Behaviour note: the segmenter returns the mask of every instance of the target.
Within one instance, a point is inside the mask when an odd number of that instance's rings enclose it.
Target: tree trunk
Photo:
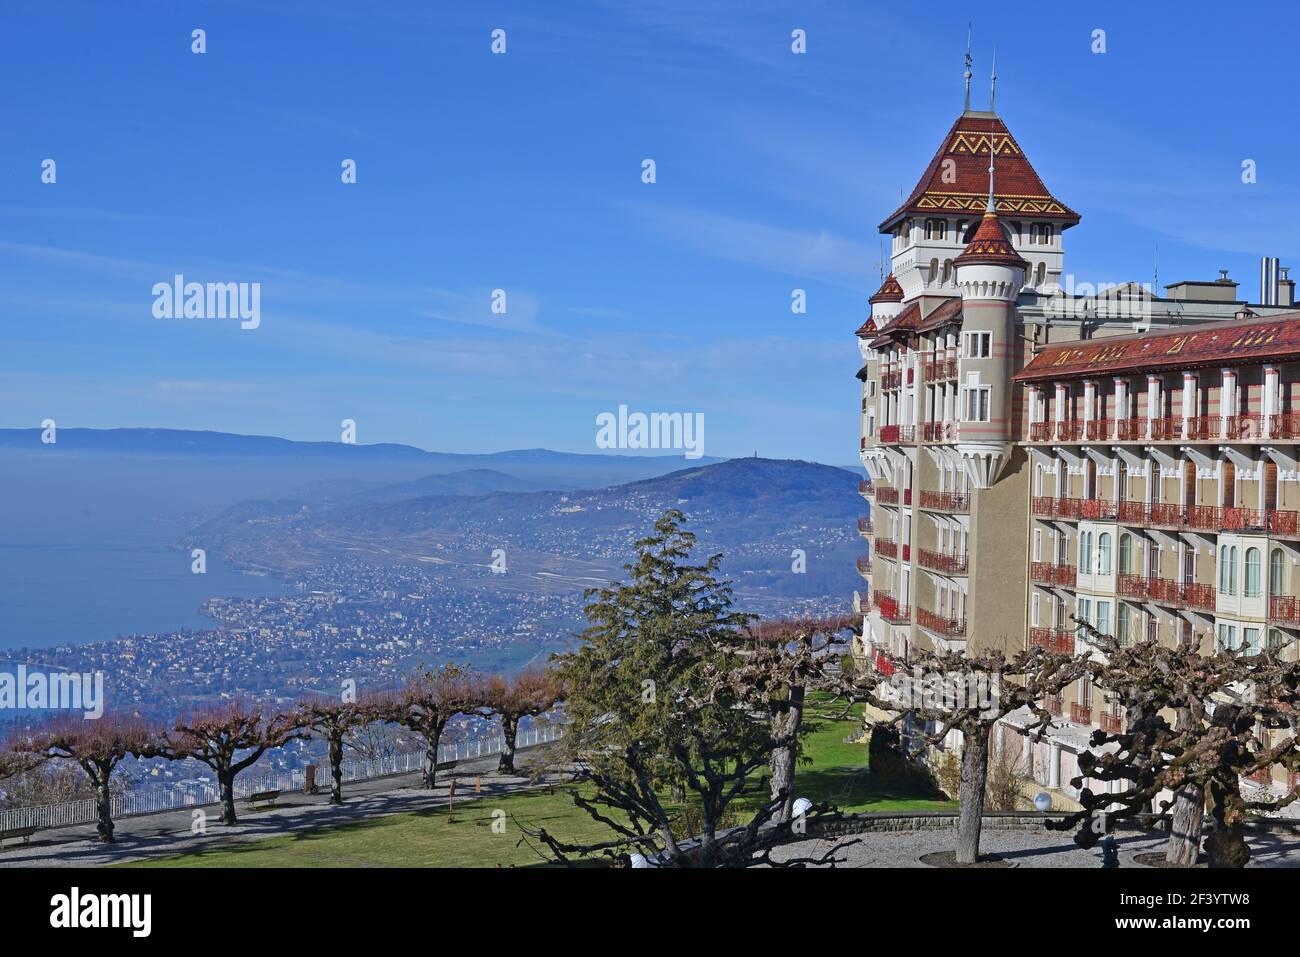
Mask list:
[[[1210,787],[1212,811],[1215,824],[1214,830],[1206,840],[1205,847],[1209,859],[1208,866],[1213,869],[1231,869],[1244,868],[1250,859],[1250,850],[1244,839],[1244,803],[1240,795],[1234,772],[1231,785],[1212,780]]]
[[[341,735],[331,735],[329,742],[329,755],[331,774],[331,792],[329,804],[343,804],[342,789],[342,778],[341,765],[343,754],[343,745]]]
[[[114,842],[114,833],[115,827],[112,820],[112,811],[110,781],[109,775],[104,774],[97,786],[97,805],[98,817],[97,830],[99,842],[110,843]]]
[[[221,824],[232,825],[237,824],[237,818],[233,790],[234,772],[230,770],[219,770],[218,778],[222,808],[222,812],[219,820]]]
[[[790,821],[795,798],[794,786],[797,758],[797,736],[803,715],[805,691],[802,685],[790,688],[790,697],[785,707],[773,716],[772,725],[773,737],[778,743],[773,749],[771,757],[771,797],[773,801],[780,799],[782,803],[776,809],[774,820],[778,822]]]
[[[433,789],[436,785],[436,777],[441,730],[426,732],[426,751],[422,771],[422,788]]]
[[[498,762],[498,773],[505,774],[515,774],[514,758],[515,754],[519,716],[502,714],[502,730],[504,741],[504,747]]]
[[[975,864],[978,860],[988,767],[990,727],[982,725],[977,725],[968,729],[963,729],[963,747],[959,793],[959,813],[956,858],[958,864]]]
[[[1195,865],[1199,855],[1204,809],[1204,794],[1198,785],[1187,785],[1176,794],[1171,819],[1171,829],[1166,852],[1166,862],[1172,865],[1190,867]]]

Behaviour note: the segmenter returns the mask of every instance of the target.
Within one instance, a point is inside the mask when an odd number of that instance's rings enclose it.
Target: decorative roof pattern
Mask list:
[[[954,123],[913,191],[898,209],[880,224],[880,232],[887,232],[902,218],[911,213],[960,212],[981,213],[987,205],[987,169],[990,150],[995,151],[997,172],[995,207],[999,213],[1027,215],[1060,221],[1063,228],[1076,224],[1081,216],[1050,194],[1001,119],[992,113],[965,113]]]
[[[874,349],[888,344],[899,339],[904,339],[916,332],[920,319],[920,309],[919,304],[915,302],[908,306],[897,316],[880,329],[879,334],[869,345]]]
[[[891,271],[884,279],[880,288],[868,301],[873,304],[879,302],[903,302],[904,294],[903,289]]]
[[[868,317],[866,321],[856,330],[855,335],[859,337],[874,337],[879,333],[874,318]]]
[[[1005,265],[1028,269],[1030,264],[1015,251],[1000,223],[997,214],[986,212],[983,217],[975,233],[963,252],[954,259],[954,265],[959,267],[968,264],[986,264]]]
[[[1300,359],[1300,311],[1265,320],[1252,319],[1203,323],[1181,329],[1066,343],[1047,347],[1030,361],[1015,377],[1019,382],[1075,378],[1101,374],[1137,373],[1178,368],[1249,364]]]

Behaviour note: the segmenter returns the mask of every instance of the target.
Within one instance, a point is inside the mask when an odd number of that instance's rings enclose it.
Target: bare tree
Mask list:
[[[960,732],[962,744],[956,862],[964,865],[978,862],[984,804],[986,799],[991,731],[999,721],[1017,711],[1031,717],[1020,733],[1041,735],[1054,718],[1039,702],[1085,674],[1083,660],[1035,647],[1007,659],[1001,651],[991,650],[974,656],[956,652],[921,652],[906,663],[890,660],[896,669],[887,682],[863,683],[859,696],[893,715],[890,723],[902,723],[910,718],[913,739],[927,746],[938,746],[954,731]]]
[[[309,701],[300,706],[295,722],[300,727],[309,729],[327,742],[331,781],[330,804],[342,804],[342,761],[347,739],[353,730],[368,722],[371,711],[366,703],[321,698]]]
[[[179,719],[165,735],[159,754],[172,759],[192,758],[210,767],[217,775],[222,806],[221,823],[231,825],[237,823],[234,799],[234,782],[237,775],[257,761],[268,749],[280,747],[289,741],[306,737],[296,713],[277,713],[262,706],[239,702],[231,702],[202,710]]]
[[[95,790],[98,818],[97,831],[100,842],[113,842],[115,827],[112,818],[112,780],[119,763],[129,756],[147,756],[155,753],[158,746],[157,730],[142,717],[109,713],[96,720],[86,720],[79,716],[60,716],[14,742],[11,747],[29,759],[70,761],[79,766],[89,779]]]
[[[504,746],[498,764],[498,773],[513,774],[518,726],[522,717],[537,717],[553,709],[563,696],[562,685],[551,670],[541,667],[530,667],[511,678],[495,674],[482,681],[481,691],[484,713],[500,717]]]
[[[422,783],[425,788],[435,788],[439,745],[447,725],[457,714],[474,714],[483,705],[481,683],[469,666],[446,664],[436,669],[427,669],[411,677],[400,691],[375,696],[370,711],[376,717],[403,726],[422,737],[426,749],[422,771]]]

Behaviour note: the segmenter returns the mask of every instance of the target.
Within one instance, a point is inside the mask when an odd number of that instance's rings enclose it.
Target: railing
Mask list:
[[[1092,724],[1091,710],[1089,707],[1085,707],[1077,703],[1071,704],[1071,715],[1070,720],[1074,723],[1088,725]]]
[[[858,571],[864,578],[870,578],[872,567],[870,556],[864,555],[858,557],[855,564]]]
[[[1165,417],[1151,419],[1151,439],[1159,441],[1181,440],[1184,436],[1184,425],[1182,417],[1165,416]]]
[[[1054,654],[1073,655],[1075,650],[1075,636],[1069,629],[1037,627],[1031,627],[1030,632],[1030,647],[1041,647]]]
[[[922,436],[925,441],[936,442],[943,442],[954,441],[957,437],[957,424],[950,420],[923,423]]]
[[[1147,520],[1151,525],[1170,526],[1181,526],[1184,522],[1184,510],[1182,506],[1170,503],[1150,503]]]
[[[1295,596],[1270,596],[1268,610],[1268,619],[1271,623],[1275,623],[1294,628],[1300,627],[1300,603]]]
[[[1088,499],[1079,500],[1079,517],[1094,520],[1115,520],[1119,514],[1116,501],[1093,498]]]
[[[858,482],[858,491],[860,495],[867,496],[873,494],[873,483],[869,480],[865,479]]]
[[[1081,499],[1063,498],[1055,498],[1048,496],[1034,496],[1031,503],[1031,510],[1035,516],[1049,518],[1061,518],[1075,520],[1080,518],[1083,503]]]
[[[1109,713],[1102,713],[1098,719],[1099,726],[1102,731],[1109,734],[1119,734],[1121,731],[1122,717]]]
[[[1090,441],[1102,441],[1110,439],[1113,432],[1113,420],[1109,419],[1097,419],[1086,422],[1086,438]]]
[[[902,380],[901,373],[897,372],[884,372],[881,376],[881,386],[882,390],[890,390],[900,388]]]
[[[950,575],[965,575],[968,571],[968,555],[951,555],[920,549],[918,553],[918,561],[921,566],[940,573]]]
[[[1063,703],[1060,695],[1045,695],[1042,700],[1044,709],[1056,716],[1060,716],[1062,712]]]
[[[1054,427],[1055,423],[1051,422],[1036,422],[1030,424],[1030,440],[1036,442],[1044,442],[1053,440]]]
[[[910,622],[910,606],[900,603],[890,594],[876,592],[875,604],[884,619],[892,623],[898,624]]]
[[[1122,500],[1118,504],[1117,517],[1120,522],[1135,524],[1143,524],[1147,522],[1148,509],[1146,503],[1136,501]]]
[[[880,429],[880,439],[881,443],[894,444],[899,443],[900,425],[883,425]]]
[[[1213,585],[1193,583],[1180,583],[1179,588],[1179,597],[1180,603],[1189,607],[1214,611],[1216,603],[1216,593]]]
[[[1226,531],[1239,531],[1243,530],[1262,531],[1267,530],[1267,519],[1265,511],[1257,508],[1227,507],[1220,510],[1218,527]]]
[[[875,671],[885,677],[892,676],[896,670],[895,666],[882,651],[877,651],[874,661]]]
[[[1148,581],[1144,576],[1129,574],[1120,574],[1117,578],[1117,594],[1123,597],[1146,599],[1150,593]]]
[[[1277,438],[1295,438],[1300,437],[1300,414],[1294,413],[1281,413],[1269,417],[1268,429],[1270,437]]]
[[[875,495],[877,503],[897,505],[899,500],[898,489],[888,486],[880,486],[875,489]]]
[[[1191,528],[1207,531],[1217,531],[1220,527],[1220,509],[1214,506],[1189,505],[1185,509],[1185,524]]]
[[[918,624],[938,634],[950,637],[960,637],[965,634],[966,624],[965,619],[948,618],[923,608],[918,608],[916,612]]]
[[[1146,439],[1147,419],[1130,418],[1117,420],[1116,435],[1118,441],[1133,441]]]
[[[874,528],[871,518],[867,517],[859,517],[857,520],[857,529],[860,534],[867,535],[873,534]]]
[[[1249,441],[1265,438],[1264,417],[1259,412],[1229,416],[1223,420],[1223,438],[1228,440]]]
[[[1046,562],[1031,562],[1030,579],[1037,584],[1053,586],[1075,587],[1077,579],[1077,571],[1075,567],[1067,564],[1057,564]]]
[[[924,509],[953,512],[968,512],[970,502],[968,494],[959,494],[931,491],[921,491],[919,495],[919,506]]]
[[[218,784],[207,782],[195,785],[118,792],[112,795],[112,815],[115,819],[220,803]],[[0,811],[0,831],[31,827],[43,829],[93,823],[98,820],[98,805],[95,797],[29,807],[12,808]],[[341,766],[343,783],[348,783],[422,771],[426,750],[417,747],[374,759],[358,757],[344,759]],[[233,789],[236,800],[267,790],[296,791],[306,787],[305,770],[259,772],[252,768],[235,779]],[[452,763],[500,754],[504,749],[504,737],[495,735],[441,745],[438,754],[439,763]],[[558,740],[564,733],[560,723],[518,733],[515,748],[522,749]],[[322,760],[316,782],[327,787],[330,781],[328,762]]]
[[[1083,435],[1083,425],[1082,421],[1062,421],[1056,423],[1057,427],[1056,433],[1058,441],[1077,442],[1082,441]]]
[[[877,538],[874,541],[874,552],[884,557],[892,559],[897,559],[898,553],[898,548],[896,540]]]

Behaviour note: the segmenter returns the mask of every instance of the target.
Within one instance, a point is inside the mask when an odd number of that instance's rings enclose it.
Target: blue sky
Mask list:
[[[1084,217],[1066,236],[1067,270],[1083,281],[1150,280],[1156,243],[1162,282],[1232,273],[1254,299],[1259,254],[1300,263],[1298,135],[1287,76],[1293,33],[1266,25],[1287,8],[1265,3],[1231,15],[1210,4],[1181,4],[1172,17],[1138,4],[1032,4],[790,3],[671,0],[536,2],[65,2],[8,6],[0,46],[6,96],[0,182],[0,426],[166,426],[337,440],[342,418],[357,420],[359,442],[393,441],[458,452],[537,446],[595,452],[595,415],[618,408],[704,413],[707,455],[759,454],[846,463],[856,459],[856,329],[877,283],[878,223],[912,186],[960,109],[966,22],[974,11],[975,105],[986,102],[990,53],[998,46],[998,107],[1050,189]],[[151,287],[179,272],[189,280],[262,283],[262,326],[153,318]],[[507,290],[507,315],[489,311],[491,289]],[[808,53],[790,53],[791,29],[807,30]],[[790,313],[793,288],[807,290],[808,314]],[[490,54],[492,29],[506,29],[507,54]],[[1258,162],[1258,184],[1240,183],[1244,158]],[[358,183],[339,182],[344,158],[357,160]],[[207,30],[207,53],[189,52],[194,27]],[[43,159],[57,160],[57,184],[40,183]],[[657,184],[640,182],[645,157],[657,161]],[[1091,31],[1106,30],[1107,53],[1091,53]]]

